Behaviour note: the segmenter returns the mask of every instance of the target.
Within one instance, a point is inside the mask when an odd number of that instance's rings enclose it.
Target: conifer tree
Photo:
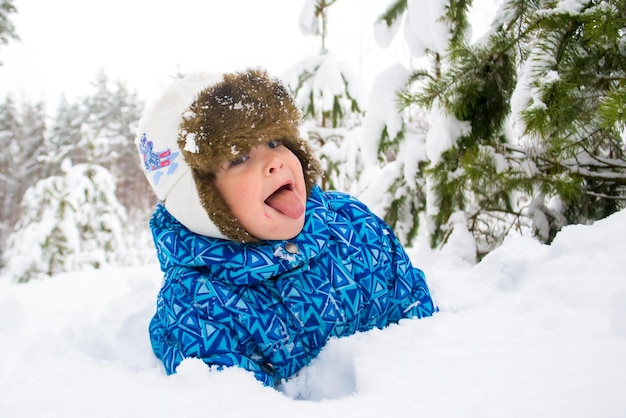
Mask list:
[[[47,176],[46,166],[42,164],[42,160],[47,152],[45,136],[47,128],[45,106],[41,101],[32,105],[28,103],[24,103],[22,107],[21,118],[21,129],[16,139],[20,150],[16,166],[20,169],[16,172],[16,176],[24,182],[24,190],[32,185],[39,179]]]
[[[85,162],[85,157],[79,146],[82,136],[81,129],[84,118],[79,105],[76,103],[69,103],[65,97],[61,95],[56,111],[46,135],[46,148],[48,153],[44,158],[44,162],[49,168],[49,175],[57,175],[61,174],[61,163],[68,159],[72,162]]]
[[[409,72],[400,65],[394,65],[380,74],[371,89],[370,98],[366,108],[357,99],[354,78],[345,65],[338,63],[325,47],[328,28],[328,10],[336,1],[308,0],[303,8],[300,23],[304,33],[318,35],[321,40],[321,53],[302,62],[295,73],[300,76],[292,86],[309,122],[307,127],[310,137],[321,145],[319,153],[326,169],[325,187],[345,191],[357,196],[369,206],[392,227],[401,241],[410,245],[416,237],[420,218],[425,206],[424,178],[420,173],[420,167],[426,161],[424,150],[424,126],[415,122],[415,108],[402,109],[398,100],[398,94],[408,88]],[[353,116],[341,119],[344,114]]]
[[[83,123],[81,129],[81,139],[79,146],[84,159],[76,162],[87,162],[99,164],[109,170],[116,180],[118,186],[117,193],[118,198],[125,207],[144,209],[153,205],[153,196],[146,181],[137,181],[144,177],[134,151],[134,139],[137,125],[143,106],[135,93],[130,92],[124,83],[110,80],[102,70],[96,77],[93,83],[94,92],[83,99],[81,111],[83,115]]]
[[[131,216],[140,220],[144,225],[147,220],[146,210],[154,205],[154,197],[146,181],[137,181],[143,178],[135,152],[134,142],[135,128],[142,106],[135,96],[129,92],[121,82],[111,83],[102,72],[96,82],[96,93],[74,103],[69,103],[62,97],[50,126],[46,126],[46,116],[43,104],[39,103],[33,105],[25,103],[18,107],[10,97],[0,104],[0,144],[4,151],[0,157],[1,220],[0,225],[0,267],[5,257],[4,251],[7,247],[7,237],[17,228],[25,229],[25,223],[15,226],[25,206],[19,207],[25,191],[42,179],[49,179],[34,189],[40,192],[46,187],[50,190],[63,182],[68,173],[61,168],[62,164],[69,166],[97,162],[115,178],[117,198],[131,212]],[[38,198],[39,204],[50,204],[45,198]],[[27,222],[36,223],[37,217],[29,217]]]
[[[347,190],[355,179],[355,170],[360,170],[359,160],[346,160],[356,153],[346,152],[346,148],[355,146],[349,130],[360,123],[361,109],[358,84],[354,73],[346,63],[336,59],[335,55],[325,47],[328,33],[328,9],[338,0],[306,0],[300,17],[300,29],[306,35],[318,36],[321,42],[319,53],[305,58],[296,64],[283,75],[294,94],[297,103],[303,111],[305,120],[304,128],[313,144],[319,147],[318,153],[325,169],[325,175],[322,181],[322,188]]]
[[[423,54],[430,59],[431,67],[416,71],[412,77],[419,93],[403,95],[404,104],[422,104],[430,109],[432,126],[428,134],[429,162],[427,170],[431,227],[430,235],[432,247],[442,246],[450,235],[452,214],[463,211],[469,229],[477,240],[479,257],[492,249],[512,230],[531,231],[544,242],[550,242],[558,230],[566,224],[591,222],[624,207],[626,163],[624,156],[624,120],[625,86],[623,58],[626,4],[625,0],[587,1],[572,3],[553,1],[504,0],[489,32],[477,42],[470,43],[467,37],[469,0],[429,1],[430,10],[440,11],[435,23],[443,30],[435,37],[418,37],[417,41],[408,39],[414,54]],[[411,0],[399,0],[392,3],[380,21],[386,28],[396,28],[399,18],[406,15],[405,24],[410,26],[420,15],[414,13],[422,3]],[[435,120],[445,129],[435,128]],[[410,34],[414,27],[404,31]]]
[[[0,195],[2,199],[0,203],[1,217],[1,235],[0,252],[6,244],[6,237],[12,229],[19,216],[19,203],[26,189],[36,183],[45,173],[45,165],[41,163],[42,156],[46,153],[44,137],[46,126],[44,105],[40,103],[33,104],[24,103],[19,106],[8,95],[0,107],[0,144],[2,151],[0,155]]]
[[[0,155],[0,256],[2,255],[6,245],[6,241],[14,223],[17,221],[18,212],[15,203],[21,198],[17,196],[20,193],[18,181],[12,174],[15,171],[13,154],[16,150],[16,145],[14,140],[16,133],[20,128],[20,124],[15,103],[11,96],[7,96],[4,101],[0,104],[0,147],[3,151]],[[0,268],[1,266],[1,256],[0,258]]]
[[[363,120],[363,128],[360,134],[359,142],[364,168],[360,174],[358,188],[354,193],[389,224],[403,244],[412,245],[416,237],[425,208],[425,178],[421,172],[427,160],[425,146],[425,125],[422,121],[424,117],[417,108],[402,108],[398,99],[399,95],[407,90],[410,72],[398,63],[378,74],[373,84]]]
[[[88,268],[98,268],[115,262],[126,253],[126,242],[124,236],[124,223],[126,219],[126,213],[115,197],[115,188],[114,179],[106,169],[94,164],[79,164],[72,167],[67,159],[63,167],[63,175],[49,177],[38,182],[35,186],[28,189],[23,199],[20,218],[14,231],[9,238],[7,250],[4,255],[5,268],[2,272],[16,281],[23,282],[39,278],[50,277],[58,273]]]
[[[19,39],[14,26],[10,18],[10,14],[17,12],[12,0],[0,0],[0,45],[6,44],[12,39]]]
[[[529,10],[523,10],[518,2],[513,2],[508,6],[518,12],[511,15],[502,14],[500,20],[503,25],[528,25],[524,33],[516,38],[524,65],[519,75],[519,81],[513,100],[521,105],[513,112],[526,144],[525,153],[537,167],[541,176],[532,179],[532,185],[546,197],[531,208],[530,215],[548,222],[534,224],[537,234],[546,241],[552,240],[561,223],[588,223],[606,216],[626,206],[626,164],[624,131],[626,95],[626,67],[624,63],[624,34],[626,30],[626,0],[605,0],[580,2],[575,4],[555,3],[541,4]]]

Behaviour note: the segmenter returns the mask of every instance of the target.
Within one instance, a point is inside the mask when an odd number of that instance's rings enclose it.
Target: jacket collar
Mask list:
[[[212,238],[194,234],[177,221],[159,204],[150,222],[162,270],[177,266],[201,268],[208,268],[214,277],[222,281],[240,285],[249,284],[267,279],[300,266],[323,251],[328,242],[329,236],[328,221],[332,214],[328,209],[328,204],[319,186],[315,186],[312,190],[306,206],[305,224],[301,232],[291,240],[265,241],[259,244],[244,244],[224,239]]]

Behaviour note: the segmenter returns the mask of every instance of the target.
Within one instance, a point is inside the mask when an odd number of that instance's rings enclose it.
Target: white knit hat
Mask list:
[[[259,242],[258,238],[251,235],[234,216],[214,182],[216,171],[239,153],[247,154],[263,141],[278,139],[301,161],[308,196],[321,173],[321,166],[307,142],[300,137],[299,128],[302,115],[286,86],[260,69],[248,69],[244,71],[217,76],[204,74],[193,74],[173,83],[160,99],[146,110],[140,121],[136,143],[146,176],[158,197],[173,216],[191,231],[201,235],[249,243]]]
[[[138,132],[135,142],[142,162],[145,175],[160,201],[164,201],[165,209],[191,231],[201,235],[218,238],[225,238],[203,208],[189,167],[182,155],[177,142],[180,124],[184,114],[193,102],[199,92],[222,79],[221,75],[194,73],[171,83],[162,96],[146,109],[138,125]]]

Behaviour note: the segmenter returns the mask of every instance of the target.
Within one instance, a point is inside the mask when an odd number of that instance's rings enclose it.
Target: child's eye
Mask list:
[[[282,140],[273,140],[268,143],[269,148],[273,149],[278,147],[282,145]]]
[[[249,156],[247,155],[242,155],[238,157],[232,160],[231,160],[229,165],[232,166],[238,165],[243,163],[249,159]]]

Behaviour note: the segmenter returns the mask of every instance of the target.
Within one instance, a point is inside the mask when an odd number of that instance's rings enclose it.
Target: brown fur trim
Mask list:
[[[321,168],[309,145],[299,136],[299,127],[301,114],[287,88],[276,79],[271,79],[264,70],[248,70],[244,72],[225,75],[222,81],[200,92],[186,113],[180,126],[178,143],[186,162],[190,165],[202,205],[211,219],[225,236],[238,242],[259,242],[246,231],[234,217],[214,184],[214,173],[239,155],[248,154],[252,148],[272,140],[280,139],[298,158],[302,165],[308,193],[320,176]]]

